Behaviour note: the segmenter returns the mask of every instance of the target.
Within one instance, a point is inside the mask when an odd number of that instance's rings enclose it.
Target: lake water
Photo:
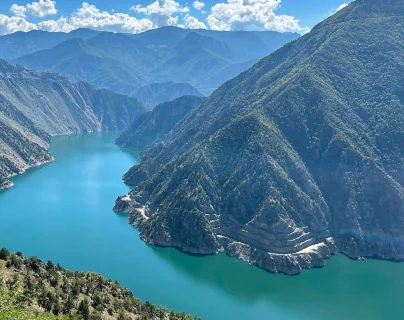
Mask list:
[[[29,170],[23,175],[13,178],[14,187],[0,193],[0,247],[4,246],[13,251],[22,251],[25,256],[35,255],[45,260],[51,260],[69,269],[100,272],[105,276],[117,280],[141,299],[213,320],[236,319],[404,319],[404,263],[394,263],[379,261],[352,261],[340,255],[332,258],[323,269],[304,271],[301,275],[293,277],[271,274],[223,254],[207,257],[196,257],[183,254],[173,249],[165,249],[148,246],[139,239],[138,232],[127,223],[127,216],[113,213],[112,208],[117,197],[128,192],[129,188],[122,183],[121,176],[129,167],[139,161],[137,153],[121,149],[114,144],[116,133],[94,133],[88,134],[54,137],[50,150],[57,160],[52,163]]]

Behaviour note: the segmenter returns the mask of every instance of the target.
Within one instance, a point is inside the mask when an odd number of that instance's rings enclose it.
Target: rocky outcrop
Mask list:
[[[318,268],[322,268],[324,265],[324,260],[329,258],[338,252],[333,238],[326,238],[325,241],[309,246],[304,249],[294,253],[288,254],[282,254],[272,253],[260,250],[252,246],[243,243],[231,241],[229,238],[222,238],[224,249],[228,255],[242,260],[273,273],[283,273],[289,275],[298,275],[303,269]]]
[[[28,168],[52,161],[52,157],[47,150],[52,135],[108,130],[119,131],[128,128],[135,118],[147,111],[144,105],[135,99],[110,92],[106,90],[97,90],[85,83],[74,83],[63,77],[50,73],[38,72],[9,64],[4,61],[0,60],[0,185],[4,188],[13,186],[7,178],[23,172]]]
[[[10,188],[13,186],[13,183],[10,181],[6,179],[1,182],[0,183],[0,190],[2,190]]]

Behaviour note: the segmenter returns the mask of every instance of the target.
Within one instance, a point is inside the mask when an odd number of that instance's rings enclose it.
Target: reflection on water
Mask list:
[[[115,279],[133,291],[139,298],[161,305],[199,315],[206,319],[394,319],[404,318],[402,293],[404,288],[404,264],[376,261],[356,262],[341,256],[333,257],[324,269],[305,271],[299,276],[293,277],[274,275],[222,254],[206,257],[198,257],[182,254],[176,250],[151,247],[139,240],[138,232],[128,224],[126,215],[112,213],[115,198],[130,191],[122,182],[121,177],[129,167],[138,162],[138,153],[118,148],[114,143],[115,133],[92,133],[88,134],[55,137],[50,150],[56,158],[55,162],[29,170],[22,176],[14,177],[15,187],[0,194],[0,246],[5,246],[14,251],[21,251],[27,255],[35,255],[58,262],[70,269],[93,270]]]

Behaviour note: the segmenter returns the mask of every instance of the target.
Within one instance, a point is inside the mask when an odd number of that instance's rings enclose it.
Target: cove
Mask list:
[[[333,257],[323,269],[309,270],[296,277],[271,274],[223,254],[206,257],[196,257],[183,254],[174,249],[159,248],[148,246],[139,239],[137,230],[128,225],[126,216],[113,213],[112,209],[116,197],[128,192],[129,188],[122,183],[121,176],[128,168],[139,161],[137,152],[119,149],[114,143],[117,133],[93,133],[55,137],[49,150],[56,158],[55,162],[29,170],[25,174],[10,179],[16,184],[12,189],[0,192],[0,247],[6,247],[13,251],[22,251],[25,256],[34,255],[46,260],[50,260],[72,270],[94,271],[119,281],[124,286],[132,290],[136,297],[160,305],[200,316],[204,319],[396,319],[404,318],[403,298],[404,284],[404,264],[370,260],[363,262],[350,260],[340,255]]]

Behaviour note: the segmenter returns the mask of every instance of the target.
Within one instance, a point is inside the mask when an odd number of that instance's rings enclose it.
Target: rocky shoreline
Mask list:
[[[297,275],[301,273],[303,269],[320,268],[324,267],[324,260],[330,259],[331,257],[339,252],[336,241],[333,237],[329,237],[308,246],[296,252],[288,253],[274,253],[261,250],[252,246],[229,238],[224,236],[217,235],[218,246],[207,246],[201,243],[200,249],[196,250],[181,243],[173,241],[168,234],[163,233],[158,237],[150,237],[147,231],[147,220],[149,219],[150,209],[147,196],[144,192],[134,188],[129,194],[118,198],[113,209],[114,211],[129,214],[129,223],[139,230],[141,240],[151,245],[175,248],[185,253],[195,255],[213,255],[223,251],[230,257],[234,257],[272,273],[282,273],[288,275]],[[351,258],[357,259],[359,256],[355,257],[351,255]]]
[[[360,239],[335,237],[331,235],[320,239],[295,252],[278,253],[265,251],[248,244],[220,235],[215,234],[218,246],[211,246],[200,243],[200,247],[196,250],[177,241],[173,241],[169,235],[159,231],[150,236],[148,229],[147,222],[150,218],[151,205],[145,192],[135,187],[129,194],[118,198],[113,209],[115,212],[128,213],[130,224],[139,230],[141,240],[151,245],[175,248],[185,253],[193,255],[213,255],[224,251],[229,257],[234,257],[272,273],[281,273],[287,275],[299,275],[304,269],[323,268],[326,260],[339,253],[344,255],[353,260],[361,260],[365,258],[386,260],[396,262],[404,261],[404,255],[400,253],[404,251],[404,241],[394,240],[375,241]]]
[[[45,164],[53,162],[55,159],[55,158],[51,156],[51,159],[46,161],[43,161],[32,163],[22,169],[16,174],[11,175],[1,182],[0,183],[0,190],[6,190],[12,188],[14,185],[15,184],[8,179],[11,178],[11,177],[23,174],[29,169],[41,166]]]

